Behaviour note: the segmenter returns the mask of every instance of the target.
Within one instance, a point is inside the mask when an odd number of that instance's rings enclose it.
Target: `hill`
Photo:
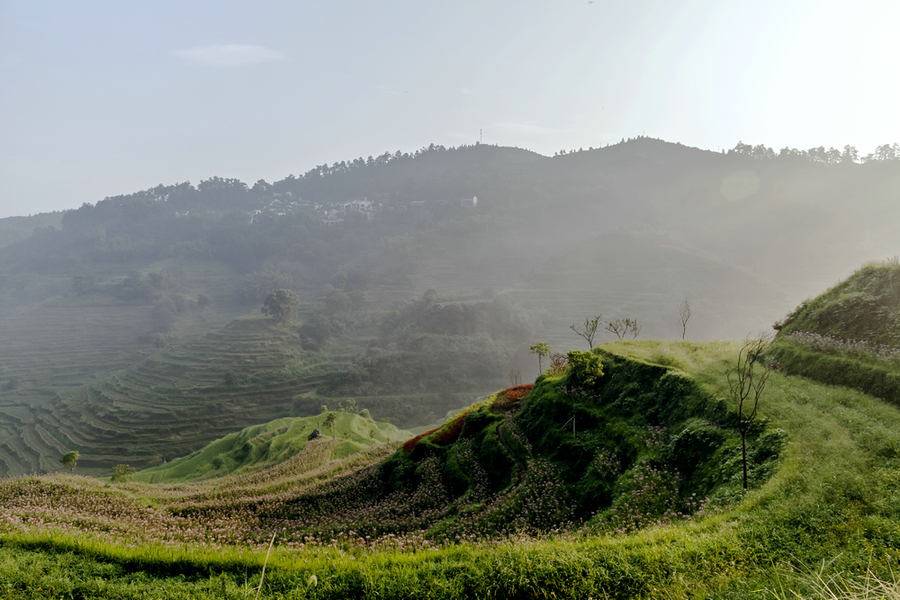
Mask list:
[[[900,364],[900,262],[892,261],[867,265],[819,296],[802,303],[781,322],[776,325],[779,331],[773,353],[786,372],[810,377],[818,381],[851,387],[900,405],[900,381],[897,376],[897,369]]]
[[[9,217],[0,219],[0,248],[30,237],[40,230],[50,228],[58,228],[61,224],[62,216],[62,212],[51,212],[25,217],[21,216],[17,217]]]
[[[169,597],[241,597],[261,582],[260,597],[562,597],[742,597],[767,589],[777,598],[808,597],[817,581],[809,572],[824,563],[823,582],[838,574],[849,585],[889,577],[900,547],[900,516],[897,511],[900,416],[896,408],[858,392],[776,373],[771,374],[751,446],[754,475],[749,493],[740,492],[733,420],[725,379],[738,351],[735,343],[633,342],[604,345],[594,356],[601,358],[603,375],[574,363],[563,373],[545,374],[531,387],[508,389],[452,418],[442,427],[398,445],[373,447],[340,460],[331,460],[333,440],[314,440],[287,462],[249,473],[178,484],[107,483],[68,474],[0,480],[2,574],[12,593],[35,588],[90,598],[165,594]]]
[[[413,435],[386,423],[373,421],[367,412],[361,415],[340,411],[335,413],[326,413],[312,417],[285,418],[246,428],[237,433],[230,434],[187,456],[177,458],[165,464],[143,470],[131,476],[131,480],[152,483],[185,481],[249,473],[284,463],[304,450],[315,430],[320,430],[322,440],[330,438],[335,443],[330,456],[325,457],[326,462],[334,458],[341,459],[375,445],[406,440]],[[331,428],[324,426],[329,414],[334,414],[333,436]]]
[[[606,147],[545,157],[520,149],[489,146],[431,147],[320,166],[302,175],[253,185],[222,178],[166,185],[103,200],[58,215],[30,217],[31,235],[0,248],[0,387],[0,475],[55,470],[60,452],[78,448],[98,474],[124,459],[141,465],[197,449],[234,429],[279,417],[317,414],[321,405],[351,399],[404,428],[431,421],[500,387],[536,375],[529,345],[545,340],[561,351],[581,343],[568,328],[588,316],[637,319],[646,338],[680,337],[676,308],[687,297],[695,310],[686,334],[694,339],[738,338],[772,323],[798,302],[844,276],[860,263],[897,254],[900,160],[829,164],[809,157],[710,152],[643,137]],[[301,300],[300,317],[290,342],[272,340],[273,361],[304,374],[250,388],[213,389],[211,382],[225,376],[216,359],[204,362],[198,336],[215,336],[234,319],[256,313],[268,292],[281,288],[295,289]],[[504,319],[526,324],[513,334],[408,331],[387,321],[428,294],[463,315],[468,305],[503,304]],[[122,446],[134,431],[160,432],[169,393],[186,415],[200,414],[214,403],[200,394],[201,388],[231,398],[217,404],[223,427],[206,424],[180,437],[149,434],[136,446]],[[188,370],[204,384],[175,389],[162,382],[180,379],[165,361],[147,360],[158,352],[190,354]],[[254,364],[225,358],[238,382],[249,381],[261,372]],[[257,355],[249,336],[247,352],[232,345],[233,354]],[[452,375],[442,378],[435,364],[452,365]],[[247,391],[246,403],[231,394]]]

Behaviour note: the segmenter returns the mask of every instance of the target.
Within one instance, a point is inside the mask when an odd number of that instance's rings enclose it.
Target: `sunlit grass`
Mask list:
[[[597,346],[602,350],[640,360],[652,364],[674,368],[683,372],[693,374],[699,372],[711,363],[721,361],[723,357],[737,351],[740,342],[734,341],[701,342],[666,340],[636,340],[604,343]]]
[[[892,572],[900,556],[900,412],[888,404],[860,393],[774,373],[760,409],[770,428],[784,428],[789,439],[777,472],[757,489],[736,496],[702,517],[619,535],[593,522],[575,528],[436,540],[415,532],[367,539],[346,529],[322,529],[322,535],[307,541],[290,536],[290,524],[260,521],[251,509],[326,486],[392,453],[391,447],[304,470],[299,464],[268,480],[265,472],[233,476],[230,480],[159,486],[134,483],[110,484],[74,475],[0,480],[0,580],[11,586],[11,597],[36,597],[137,598],[154,594],[168,597],[241,598],[255,595],[270,538],[276,534],[260,598],[554,597],[559,598],[708,597],[897,598]],[[602,346],[658,365],[655,355],[697,378],[711,395],[727,397],[723,376],[736,346],[730,342],[709,344],[637,342]],[[489,503],[471,505],[472,516],[489,514]],[[425,509],[429,498],[397,498]],[[810,579],[824,559],[831,570]]]

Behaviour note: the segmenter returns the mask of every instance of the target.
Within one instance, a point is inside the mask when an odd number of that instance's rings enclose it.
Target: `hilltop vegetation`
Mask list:
[[[750,493],[741,493],[731,406],[722,403],[737,345],[725,343],[630,342],[606,345],[599,354],[604,374],[594,386],[575,371],[544,375],[532,386],[508,389],[448,420],[443,426],[400,445],[376,446],[335,462],[333,439],[313,440],[289,461],[253,472],[179,484],[106,483],[67,474],[0,481],[4,558],[0,570],[11,594],[121,598],[163,594],[173,598],[239,598],[255,594],[265,562],[260,598],[547,597],[738,597],[766,593],[782,599],[811,592],[811,581],[801,573],[826,561],[825,578],[837,573],[850,580],[866,571],[887,579],[900,551],[900,461],[900,412],[862,393],[772,373],[753,444],[755,475]],[[688,506],[697,493],[702,506]]]

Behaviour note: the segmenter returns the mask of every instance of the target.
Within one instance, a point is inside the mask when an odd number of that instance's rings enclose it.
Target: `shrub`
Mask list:
[[[111,480],[115,482],[126,482],[132,474],[136,472],[135,468],[126,464],[118,464],[111,468],[112,472]]]
[[[409,453],[413,451],[413,450],[420,440],[429,435],[437,431],[440,428],[435,428],[433,429],[418,435],[405,442],[403,445],[403,449],[405,453]]]
[[[518,402],[529,394],[534,387],[534,384],[526,384],[508,388],[498,393],[491,405],[492,410],[502,412],[512,409]]]
[[[568,354],[568,358],[570,377],[573,383],[584,386],[592,386],[596,384],[603,375],[602,364],[599,356],[591,352],[571,351]]]
[[[551,362],[549,372],[552,375],[564,374],[568,368],[568,357],[561,353],[553,353],[551,356]]]
[[[457,439],[462,430],[465,420],[471,409],[469,409],[459,415],[448,425],[438,430],[432,441],[437,445],[442,446],[451,444]]]

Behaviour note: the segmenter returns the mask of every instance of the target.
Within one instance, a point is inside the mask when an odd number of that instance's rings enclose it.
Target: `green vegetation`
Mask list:
[[[168,597],[221,598],[254,596],[265,563],[262,598],[431,597],[671,597],[816,596],[820,576],[856,585],[869,571],[888,586],[900,548],[900,415],[896,409],[855,391],[772,372],[748,448],[752,463],[749,493],[742,492],[739,436],[729,404],[726,374],[740,349],[735,343],[621,342],[599,349],[604,374],[594,387],[573,386],[569,375],[543,375],[532,389],[507,390],[449,419],[442,427],[400,447],[375,446],[341,460],[330,459],[342,436],[311,441],[288,461],[251,471],[182,484],[107,483],[74,476],[35,477],[0,481],[3,559],[0,574],[13,595],[132,598],[163,593]],[[265,558],[273,532],[277,533],[270,557]],[[702,498],[702,505],[690,510],[692,498]]]
[[[900,263],[893,260],[884,263],[867,265],[821,295],[803,303],[775,327],[779,329],[772,355],[785,372],[810,377],[820,382],[851,387],[900,405],[900,378],[896,372],[900,363]]]
[[[567,355],[570,374],[569,376],[572,383],[577,386],[592,387],[598,383],[603,374],[602,364],[599,357],[593,352],[569,351]]]
[[[283,289],[278,289],[268,295],[265,300],[261,309],[263,314],[270,316],[278,322],[283,323],[289,323],[295,319],[297,315],[297,309],[300,303],[297,294],[291,290]]]
[[[60,459],[60,463],[67,468],[74,472],[75,468],[80,457],[79,451],[69,451],[64,454]]]
[[[136,472],[136,469],[126,464],[117,464],[111,470],[112,472],[111,481],[120,482],[128,481],[132,475]]]
[[[531,330],[526,313],[506,296],[499,296],[489,301],[481,300],[457,301],[441,298],[432,290],[427,290],[421,297],[387,313],[381,321],[378,337],[370,343],[365,353],[355,358],[349,368],[328,375],[318,389],[321,394],[337,396],[372,396],[421,392],[444,393],[450,390],[485,394],[499,386],[504,369],[512,360],[516,345],[523,344]]]
[[[267,423],[246,428],[240,432],[228,435],[187,456],[175,459],[165,464],[143,470],[131,476],[131,480],[151,483],[187,481],[254,472],[283,463],[304,450],[313,431],[320,428],[327,430],[336,443],[332,451],[332,457],[343,458],[377,444],[402,441],[409,438],[411,434],[386,423],[374,421],[370,418],[350,412],[339,411],[311,417],[283,418]]]
[[[6,329],[11,335],[0,338],[0,347],[10,354],[1,366],[15,369],[4,385],[12,391],[0,397],[0,429],[10,442],[0,448],[0,474],[59,470],[55,457],[74,447],[82,453],[79,472],[105,476],[113,465],[125,462],[141,468],[190,452],[241,427],[287,415],[316,415],[325,395],[334,404],[352,398],[378,419],[390,418],[401,428],[430,422],[491,392],[503,383],[502,374],[513,355],[513,345],[530,331],[520,309],[503,296],[487,301],[414,300],[384,314],[356,313],[354,296],[332,287],[321,302],[308,305],[300,323],[289,324],[259,315],[236,319],[216,330],[183,341],[163,344],[136,339],[148,324],[127,311],[113,323],[128,322],[131,339],[121,340],[122,330],[104,326],[103,308],[68,315],[75,319],[93,315],[90,321],[78,325],[48,317],[46,334],[26,341],[27,329]],[[121,342],[122,362],[99,376],[91,377],[89,362],[96,359],[101,345]],[[319,325],[324,331],[321,348],[306,348]],[[73,354],[66,343],[74,344],[77,337],[81,354]],[[132,277],[135,284],[154,278]],[[52,368],[40,356],[52,358]],[[64,383],[81,380],[81,387]]]
[[[900,207],[891,195],[900,181],[900,160],[832,164],[814,160],[761,160],[757,152],[713,153],[641,137],[601,149],[544,157],[524,150],[483,145],[446,149],[438,146],[319,166],[302,175],[253,185],[217,176],[196,184],[178,183],[109,198],[60,214],[1,220],[0,247],[0,431],[0,475],[59,470],[57,456],[71,447],[83,451],[79,472],[104,474],[123,460],[138,467],[193,450],[239,428],[278,417],[314,415],[323,399],[355,397],[378,418],[389,417],[402,428],[430,422],[502,386],[508,374],[537,375],[526,355],[535,338],[564,351],[574,346],[568,325],[602,310],[612,320],[627,317],[640,323],[643,337],[686,336],[686,324],[676,317],[676,302],[691,295],[691,333],[697,339],[730,338],[766,327],[802,299],[864,261],[896,250]],[[261,373],[253,362],[231,361],[226,373],[210,361],[208,372],[227,384],[226,401],[210,409],[211,385],[202,399],[173,390],[186,412],[213,411],[216,423],[168,440],[158,434],[166,424],[157,392],[182,379],[167,369],[150,369],[163,379],[131,377],[154,354],[168,355],[258,309],[278,289],[292,290],[300,300],[291,357],[275,369],[306,373],[268,394],[265,385],[243,389]],[[427,290],[434,290],[434,316],[478,323],[476,329],[387,328],[383,317],[403,311],[404,302],[417,303]],[[173,442],[174,448],[123,444],[145,425],[152,441]],[[500,332],[478,333],[508,317],[527,325],[525,333]],[[475,305],[494,303],[515,307],[500,316]],[[188,369],[206,379],[200,355]],[[233,355],[261,356],[257,348],[245,353],[232,344]],[[244,390],[252,397],[246,405],[234,399]],[[459,202],[478,194],[477,208]],[[593,343],[612,338],[602,329]],[[273,355],[281,354],[282,342],[276,338]]]
[[[898,269],[897,262],[871,266],[789,315],[765,361],[776,360],[753,419],[736,414],[727,377],[740,355],[737,343],[620,342],[593,348],[600,317],[573,328],[590,346],[587,352],[555,353],[534,386],[514,386],[472,404],[524,367],[533,339],[571,348],[570,322],[600,309],[657,337],[685,335],[689,317],[694,337],[731,336],[758,329],[847,268],[896,245],[898,161],[842,164],[762,160],[754,151],[719,155],[642,138],[605,149],[544,158],[525,151],[487,147],[426,150],[320,167],[300,177],[252,186],[220,178],[152,189],[87,205],[0,250],[0,474],[62,471],[58,456],[77,447],[79,472],[0,479],[0,597],[256,597],[274,598],[423,597],[790,597],[828,594],[821,582],[843,581],[850,590],[868,579],[889,590],[900,549],[900,428]],[[257,311],[274,290],[291,290],[299,301],[296,323],[261,316]],[[448,421],[408,439],[370,416],[408,427],[448,414]],[[367,215],[350,201],[364,196],[378,209]],[[453,200],[478,193],[477,210]],[[324,403],[344,408],[315,416]]]

